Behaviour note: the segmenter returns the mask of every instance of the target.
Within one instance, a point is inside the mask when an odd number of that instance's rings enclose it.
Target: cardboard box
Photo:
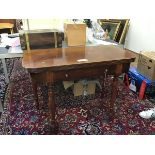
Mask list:
[[[96,84],[94,81],[89,81],[87,85],[87,90],[86,91],[88,95],[90,95],[95,94]]]
[[[68,89],[68,88],[73,86],[73,92],[74,96],[81,96],[85,95],[83,96],[95,94],[96,84],[98,85],[98,81],[96,80],[89,81],[87,80],[81,80],[77,82],[71,81],[63,81],[63,85],[65,90]]]
[[[155,52],[141,52],[139,56],[139,58],[137,68],[138,72],[146,77],[151,80],[155,80]]]
[[[86,81],[86,84],[84,81],[80,81],[76,83],[74,83],[74,87],[73,90],[74,96],[83,96],[84,94],[84,96],[88,95],[92,95],[95,94],[96,84],[94,81]]]
[[[74,96],[82,96],[84,92],[84,87],[82,83],[80,82],[76,82],[78,83],[74,83],[74,87],[73,90]]]
[[[66,89],[67,89],[73,85],[74,85],[74,81],[63,81],[63,85],[66,91]]]
[[[74,46],[85,45],[86,43],[86,24],[64,24],[64,31],[65,39],[67,43],[68,46]]]

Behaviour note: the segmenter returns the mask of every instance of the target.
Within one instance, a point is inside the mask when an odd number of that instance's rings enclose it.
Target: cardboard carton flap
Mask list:
[[[155,60],[155,50],[154,52],[152,51],[150,52],[141,52],[141,54],[150,58],[154,60]]]

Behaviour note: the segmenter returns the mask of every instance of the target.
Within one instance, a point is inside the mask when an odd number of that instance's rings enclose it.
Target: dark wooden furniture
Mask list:
[[[34,90],[36,99],[36,103],[38,103],[37,90],[37,84],[45,84],[49,86],[48,90],[49,100],[48,102],[51,121],[55,121],[55,110],[54,93],[52,89],[52,84],[57,81],[70,80],[74,80],[82,78],[91,77],[98,77],[102,75],[109,74],[114,75],[114,80],[113,78],[111,97],[109,105],[110,114],[114,116],[113,109],[117,93],[117,86],[118,76],[123,73],[128,71],[131,62],[135,61],[135,55],[131,51],[122,49],[118,47],[110,45],[106,46],[81,46],[64,48],[46,49],[35,50],[25,51],[23,58],[22,64],[29,72],[31,76]],[[78,61],[82,59],[86,59],[86,61]],[[39,108],[39,104],[38,105]]]
[[[13,32],[13,30],[14,24],[8,23],[0,23],[0,30],[4,30],[5,29],[9,30],[9,33],[12,34]]]
[[[12,32],[14,33],[18,33],[20,29],[21,31],[22,27],[21,27],[23,24],[22,19],[0,19],[0,24],[4,23],[2,24],[6,23],[13,24],[13,27]],[[0,34],[3,33],[8,33],[9,34],[10,33],[10,29],[6,28],[4,29],[0,29]]]
[[[10,31],[10,28],[6,27],[7,28],[0,29],[0,34],[3,33],[16,33],[17,32],[16,25],[16,19],[0,19],[0,24],[5,24],[6,23],[14,25],[13,26],[12,31]]]
[[[62,42],[64,38],[64,33],[58,30],[54,29],[41,29],[37,30],[20,30],[19,33],[21,46],[23,50],[32,49],[38,49],[53,48],[62,47]]]

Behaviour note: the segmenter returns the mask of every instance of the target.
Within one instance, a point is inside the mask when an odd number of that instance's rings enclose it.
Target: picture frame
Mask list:
[[[125,43],[125,39],[129,28],[129,21],[131,20],[127,19],[126,18],[123,30],[119,40],[119,44],[124,44]]]
[[[126,37],[129,27],[130,23],[130,19],[98,19],[97,22],[101,24],[101,22],[109,22],[120,23],[119,29],[116,37],[115,40],[117,42],[120,44],[125,44],[125,41]]]
[[[108,20],[100,20],[98,21],[102,28],[104,29],[105,26],[109,25],[111,29],[109,33],[110,39],[116,41],[117,36],[121,22],[115,22]]]

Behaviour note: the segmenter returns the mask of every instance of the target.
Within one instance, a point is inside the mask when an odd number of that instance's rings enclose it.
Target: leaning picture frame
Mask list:
[[[104,27],[108,25],[109,27],[110,25],[110,29],[111,29],[109,33],[110,39],[115,41],[118,33],[121,22],[113,22],[109,20],[98,20],[99,23],[104,30]]]
[[[125,43],[125,39],[129,28],[130,23],[129,22],[130,20],[129,19],[125,19],[125,22],[123,30],[119,40],[119,44],[124,44]]]

